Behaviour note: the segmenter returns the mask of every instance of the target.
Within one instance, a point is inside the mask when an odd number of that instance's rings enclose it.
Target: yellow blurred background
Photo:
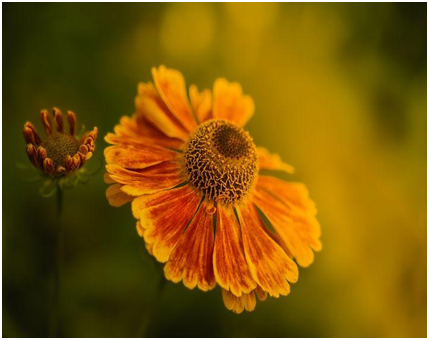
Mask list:
[[[150,67],[162,64],[182,71],[189,86],[192,82],[200,88],[210,88],[217,77],[239,82],[256,103],[256,112],[247,127],[257,144],[277,153],[296,168],[296,174],[282,178],[306,183],[318,208],[322,231],[323,249],[309,268],[301,269],[300,278],[288,297],[259,303],[253,313],[234,315],[223,307],[219,290],[207,293],[187,290],[184,286],[169,283],[149,329],[149,336],[278,337],[426,337],[427,303],[427,176],[427,131],[426,4],[373,3],[363,4],[175,4],[3,4],[3,336],[37,337],[46,335],[52,265],[53,240],[52,231],[55,226],[55,199],[43,199],[38,194],[38,184],[25,182],[26,173],[16,169],[16,163],[27,163],[21,129],[25,120],[37,121],[40,109],[55,106],[76,111],[79,122],[89,127],[97,125],[102,136],[111,131],[121,116],[132,114],[137,82],[151,80]],[[62,293],[62,335],[70,337],[133,336],[155,289],[159,275],[136,233],[129,206],[118,209],[110,207],[105,198],[105,185],[100,171],[89,183],[65,194],[66,257]],[[105,142],[99,139],[95,158],[101,162]]]

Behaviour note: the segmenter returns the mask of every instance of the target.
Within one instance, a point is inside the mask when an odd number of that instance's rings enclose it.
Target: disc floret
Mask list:
[[[252,187],[257,176],[258,166],[256,148],[252,139],[248,133],[234,123],[224,120],[215,119],[206,122],[198,127],[187,143],[184,154],[184,162],[190,184],[191,183],[205,194],[209,199],[227,204],[233,204],[238,202],[244,198]]]

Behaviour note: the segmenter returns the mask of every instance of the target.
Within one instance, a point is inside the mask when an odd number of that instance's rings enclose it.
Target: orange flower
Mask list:
[[[274,177],[259,175],[259,170],[280,170],[292,173],[293,168],[263,148],[256,148],[251,137],[243,128],[254,112],[253,100],[242,93],[241,85],[221,79],[215,81],[213,90],[198,91],[196,86],[190,86],[188,99],[184,78],[180,72],[162,67],[152,69],[154,83],[140,83],[135,101],[136,113],[131,117],[124,116],[114,130],[104,138],[112,145],[105,150],[107,165],[106,182],[112,184],[107,190],[107,197],[111,205],[120,206],[131,201],[133,214],[137,220],[137,232],[144,240],[148,251],[159,261],[165,264],[164,270],[166,278],[174,282],[182,281],[186,287],[208,291],[220,284],[225,307],[237,313],[254,310],[257,296],[262,301],[269,295],[275,297],[288,294],[290,290],[289,282],[297,282],[298,270],[293,258],[301,266],[310,266],[314,257],[313,251],[321,250],[319,222],[315,219],[316,209],[303,184],[285,182]]]
[[[53,117],[57,132],[53,131],[49,115],[47,110],[42,110],[40,115],[47,137],[43,140],[40,138],[34,126],[31,122],[25,122],[23,130],[24,138],[27,144],[26,150],[30,160],[34,166],[40,169],[47,175],[53,178],[65,176],[81,168],[86,161],[90,159],[95,148],[95,142],[98,132],[97,127],[87,133],[79,140],[75,138],[75,132],[76,116],[72,111],[68,111],[67,116],[69,127],[69,133],[65,132],[62,115],[60,109],[53,108]]]

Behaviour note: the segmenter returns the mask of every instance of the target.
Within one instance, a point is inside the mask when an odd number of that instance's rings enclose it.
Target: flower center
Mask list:
[[[229,204],[233,204],[239,201],[248,193],[252,186],[257,175],[258,167],[256,148],[250,135],[245,131],[234,123],[216,119],[208,121],[201,125],[197,129],[188,141],[185,149],[184,158],[185,165],[188,175],[189,181],[204,193],[209,198],[221,202]]]
[[[79,148],[79,142],[72,136],[68,134],[57,132],[47,135],[47,137],[42,143],[42,147],[46,148],[47,157],[51,158],[54,162],[54,166],[57,167],[58,165],[65,166],[65,160],[68,155],[72,156],[75,155]]]

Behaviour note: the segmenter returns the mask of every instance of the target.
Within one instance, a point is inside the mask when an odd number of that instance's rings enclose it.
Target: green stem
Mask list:
[[[57,190],[57,217],[56,242],[56,250],[55,259],[53,291],[52,302],[51,314],[50,331],[50,337],[58,337],[58,332],[60,324],[60,298],[61,268],[63,257],[64,240],[63,239],[62,215],[63,205],[63,193],[60,187],[58,185]]]

